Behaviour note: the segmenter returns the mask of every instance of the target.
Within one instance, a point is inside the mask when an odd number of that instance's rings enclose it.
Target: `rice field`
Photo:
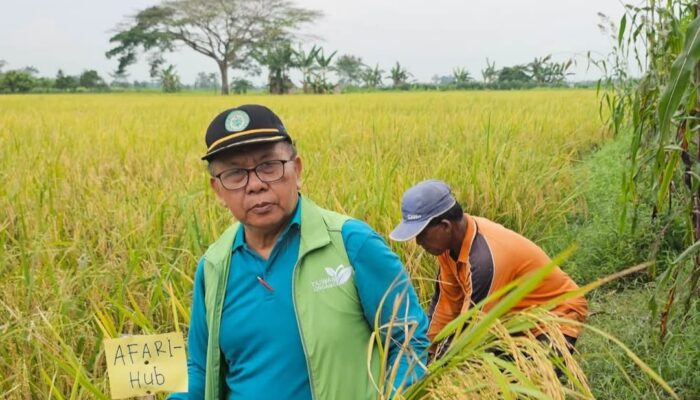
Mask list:
[[[205,149],[203,136],[210,119],[222,110],[241,103],[262,103],[276,111],[297,143],[304,165],[302,191],[321,205],[365,220],[385,237],[399,219],[401,192],[419,180],[438,177],[451,184],[468,213],[489,217],[539,242],[556,235],[571,214],[585,208],[572,172],[577,161],[609,136],[601,124],[594,90],[542,90],[515,92],[376,93],[333,96],[234,96],[133,94],[0,96],[0,351],[0,397],[13,399],[56,398],[108,398],[108,390],[101,341],[105,335],[160,333],[187,329],[192,281],[197,261],[210,242],[229,224],[230,216],[210,192],[205,164],[199,159]],[[395,248],[404,259],[422,300],[429,299],[436,268],[413,243]]]

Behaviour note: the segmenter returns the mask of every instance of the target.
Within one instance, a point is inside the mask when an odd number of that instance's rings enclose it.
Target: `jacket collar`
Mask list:
[[[299,226],[301,221],[301,196],[300,196],[294,211],[292,217],[288,224],[276,240],[276,243],[278,243],[282,240],[289,234],[291,230]],[[245,237],[244,233],[245,227],[241,225],[236,234],[231,248],[232,252],[235,252],[242,247],[246,246]]]
[[[299,200],[300,204],[297,207],[297,213],[301,215],[299,224],[301,237],[299,253],[299,258],[311,251],[324,246],[331,242],[328,229],[319,229],[322,225],[327,228],[326,223],[317,205],[309,199],[300,195]],[[204,257],[215,265],[219,265],[224,262],[223,257],[230,258],[236,237],[241,226],[240,222],[235,222],[221,235],[220,239],[213,243],[206,252]],[[299,206],[301,209],[299,213]]]
[[[305,254],[311,251],[329,244],[331,240],[327,229],[318,229],[322,226],[328,228],[319,208],[315,203],[306,197],[300,196],[301,206],[301,222],[300,226],[301,238],[299,255],[299,259]]]
[[[457,262],[467,265],[469,261],[469,256],[473,242],[476,236],[477,230],[476,222],[472,217],[465,213],[464,218],[467,228],[461,247]]]

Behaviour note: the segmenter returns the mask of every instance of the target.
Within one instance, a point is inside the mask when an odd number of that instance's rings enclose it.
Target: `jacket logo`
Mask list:
[[[328,277],[311,282],[313,292],[318,292],[343,285],[348,281],[354,272],[352,266],[343,266],[342,264],[334,268],[328,267],[324,269]]]

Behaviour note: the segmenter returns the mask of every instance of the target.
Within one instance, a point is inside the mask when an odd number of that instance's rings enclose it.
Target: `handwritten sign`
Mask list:
[[[119,399],[150,394],[161,391],[187,391],[188,386],[187,375],[186,356],[183,337],[181,333],[169,333],[157,335],[142,335],[128,336],[116,339],[104,339],[104,346],[112,399]]]

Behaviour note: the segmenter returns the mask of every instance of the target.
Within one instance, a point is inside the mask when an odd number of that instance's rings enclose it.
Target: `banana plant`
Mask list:
[[[311,75],[317,69],[316,58],[321,49],[315,45],[307,52],[299,45],[298,49],[293,51],[293,57],[295,65],[302,72],[302,79],[301,81],[304,93],[306,94],[310,92]]]
[[[326,56],[322,48],[315,54],[315,58],[318,68],[314,75],[314,79],[312,83],[312,86],[314,93],[326,93],[332,90],[333,85],[328,80],[327,74],[331,71],[332,60],[338,51],[333,51],[330,55]]]
[[[398,87],[406,83],[409,77],[412,76],[407,70],[407,69],[400,65],[401,64],[397,61],[395,65],[391,68],[390,73],[388,77],[393,81],[393,87]]]

